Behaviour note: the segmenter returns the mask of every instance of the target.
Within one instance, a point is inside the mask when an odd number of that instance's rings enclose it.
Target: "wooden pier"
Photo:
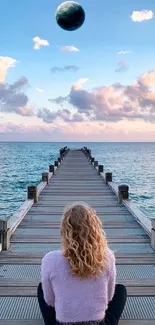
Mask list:
[[[42,183],[38,186],[30,186],[28,189],[28,199],[14,216],[8,219],[0,217],[0,243],[1,247],[0,258],[0,325],[42,325],[43,323],[36,296],[38,283],[40,282],[40,266],[42,257],[51,250],[54,250],[60,247],[60,235],[59,231],[60,223],[64,207],[69,203],[74,202],[85,202],[94,208],[101,219],[105,230],[110,248],[115,252],[117,268],[117,283],[123,283],[127,288],[128,295],[127,303],[120,322],[121,325],[151,325],[155,324],[155,230],[154,220],[150,220],[128,199],[129,193],[129,189],[127,185],[118,186],[112,182],[112,173],[104,173],[104,167],[97,162],[91,155],[91,151],[87,148],[76,150],[68,150],[66,147],[60,150],[60,157],[54,164],[49,167],[49,173],[42,173]]]

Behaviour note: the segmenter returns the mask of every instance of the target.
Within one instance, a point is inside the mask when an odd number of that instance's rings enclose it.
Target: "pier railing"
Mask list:
[[[10,243],[10,239],[13,234],[23,219],[34,203],[38,203],[38,198],[43,189],[49,184],[49,180],[54,176],[57,169],[66,155],[70,149],[66,147],[60,149],[60,156],[54,163],[54,164],[49,166],[49,172],[42,173],[42,182],[37,186],[32,185],[27,187],[27,199],[21,206],[18,211],[14,215],[9,218],[1,216],[0,219],[0,250],[8,250]],[[122,203],[133,216],[137,222],[141,225],[150,238],[152,248],[155,250],[155,218],[148,218],[129,198],[129,185],[118,185],[112,181],[112,173],[104,171],[104,166],[98,163],[95,158],[91,156],[91,150],[86,147],[77,150],[83,151],[87,158],[94,167],[100,177],[102,177],[106,185],[110,187],[112,191],[116,194],[119,202]]]
[[[14,214],[8,218],[4,216],[0,216],[0,251],[4,251],[9,249],[10,243],[10,239],[13,234],[23,219],[34,203],[37,203],[38,201],[39,196],[43,189],[49,184],[49,180],[54,176],[57,169],[66,155],[69,150],[67,147],[65,147],[60,149],[60,157],[55,161],[53,165],[49,165],[49,172],[43,172],[42,175],[42,182],[41,182],[37,185],[31,185],[27,187],[27,197],[26,201],[22,204],[15,214]]]
[[[155,218],[146,216],[137,206],[133,201],[129,199],[129,186],[124,184],[120,185],[119,185],[112,180],[112,173],[110,172],[106,172],[104,171],[104,167],[103,165],[99,165],[95,158],[91,156],[91,150],[84,146],[83,151],[92,165],[94,166],[98,173],[103,179],[106,185],[110,187],[117,197],[119,202],[123,204],[145,231],[147,233],[151,240],[151,245],[154,250],[155,250]]]

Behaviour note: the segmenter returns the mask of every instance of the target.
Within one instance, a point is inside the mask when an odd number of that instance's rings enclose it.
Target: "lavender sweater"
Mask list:
[[[112,298],[114,293],[116,273],[115,260],[114,255],[108,247],[106,254],[106,257],[109,262],[109,269],[105,273],[100,275],[97,279],[88,278],[83,280],[70,274],[70,267],[69,262],[65,259],[60,251],[54,251],[45,255],[42,261],[41,276],[44,298],[47,304],[55,307],[56,313],[56,319],[60,322],[68,323],[72,322],[91,321],[104,319],[106,308],[107,310],[108,303]]]

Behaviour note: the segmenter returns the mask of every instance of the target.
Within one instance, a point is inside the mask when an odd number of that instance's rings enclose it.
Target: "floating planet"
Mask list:
[[[67,1],[58,6],[56,13],[56,19],[59,26],[63,29],[68,31],[72,31],[76,30],[82,26],[85,20],[85,12],[81,5],[78,3],[74,1]]]

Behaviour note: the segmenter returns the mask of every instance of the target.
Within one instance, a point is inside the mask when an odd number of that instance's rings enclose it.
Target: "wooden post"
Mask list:
[[[58,161],[55,161],[54,164],[57,168],[58,166]]]
[[[1,236],[0,241],[1,239],[0,243],[2,244],[2,251],[5,251],[9,249],[10,245],[10,235],[9,230],[7,226],[7,221],[0,221],[0,238]]]
[[[39,202],[38,201],[38,199],[37,186],[35,186],[31,185],[33,186],[28,186],[27,189],[27,198],[31,200],[34,200],[35,203]]]
[[[42,172],[42,180],[43,182],[47,182],[48,185],[49,183],[49,173],[48,172],[44,172],[43,174]]]
[[[55,174],[55,170],[54,165],[49,165],[49,172],[53,173],[54,174]]]
[[[119,203],[122,203],[122,200],[126,200],[129,199],[129,186],[127,185],[122,185],[118,186],[118,199]]]
[[[105,174],[105,183],[107,186],[108,182],[112,182],[112,173],[108,172],[106,173]]]
[[[98,168],[98,172],[99,176],[101,172],[102,173],[104,170],[104,169],[103,165],[99,165]]]
[[[95,158],[93,157],[91,157],[91,163],[92,165],[95,160]]]
[[[152,225],[151,234],[151,245],[154,250],[155,250],[155,218],[151,220]]]
[[[94,161],[94,168],[97,167],[98,167],[98,161]]]

